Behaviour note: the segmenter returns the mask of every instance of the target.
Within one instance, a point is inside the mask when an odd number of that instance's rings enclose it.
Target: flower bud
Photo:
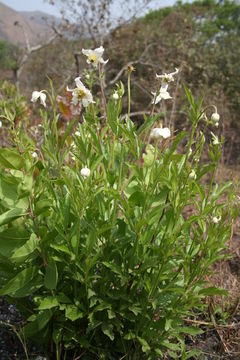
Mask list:
[[[86,178],[90,176],[90,169],[86,167],[82,168],[80,172],[81,176],[84,176],[82,177]]]
[[[117,92],[115,91],[112,96],[114,100],[118,100],[119,98],[119,96]]]
[[[80,135],[81,135],[79,131],[76,131],[75,134],[75,136],[80,137]]]
[[[212,114],[211,119],[214,123],[219,123],[220,117],[220,115],[216,112]]]
[[[212,218],[213,223],[216,224],[221,220],[221,216],[216,217],[216,216]]]
[[[195,180],[197,176],[196,175],[195,171],[193,170],[192,170],[189,175],[190,180],[191,179],[194,179]]]
[[[39,155],[35,152],[34,153],[33,151],[32,156],[35,160],[38,156]]]

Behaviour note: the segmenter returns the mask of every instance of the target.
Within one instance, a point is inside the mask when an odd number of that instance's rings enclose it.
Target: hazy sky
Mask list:
[[[47,13],[55,15],[59,15],[59,11],[56,6],[52,6],[48,4],[46,0],[0,0],[2,3],[18,11],[31,11],[40,10]]]
[[[29,11],[40,10],[47,13],[55,15],[59,15],[59,10],[56,6],[52,6],[48,4],[47,0],[0,0],[0,2],[1,2],[14,9],[18,11]],[[154,7],[162,7],[171,5],[175,3],[175,1],[173,0],[161,1],[163,0],[153,0]]]

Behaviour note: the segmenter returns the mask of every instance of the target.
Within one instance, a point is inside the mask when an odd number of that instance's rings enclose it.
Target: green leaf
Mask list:
[[[13,227],[9,228],[4,230],[5,231],[0,232],[0,254],[5,257],[11,257],[15,250],[20,247],[29,239],[29,235],[30,235],[24,228],[20,227]]]
[[[138,137],[142,132],[144,132],[146,130],[150,129],[155,122],[156,124],[156,122],[158,119],[159,118],[164,114],[160,113],[154,116],[150,116],[148,119],[148,117],[144,115],[144,122],[137,130]]]
[[[17,189],[18,195],[18,199],[25,198],[23,197],[29,196],[31,195],[32,189],[33,180],[32,176],[28,175],[29,176],[25,176],[21,182],[19,184]]]
[[[222,295],[226,296],[228,295],[228,291],[214,287],[208,287],[210,288],[206,288],[199,291],[199,294],[208,296],[215,295]]]
[[[112,340],[113,342],[114,338],[113,326],[114,325],[110,324],[103,323],[101,327],[102,330],[104,334],[110,338],[110,340]]]
[[[187,359],[196,358],[201,354],[201,351],[197,349],[193,349],[186,353],[185,358],[187,360]]]
[[[39,266],[34,266],[25,269],[20,272],[5,285],[3,287],[0,291],[0,295],[7,295],[14,296],[17,291],[26,286],[37,274],[39,270]]]
[[[162,345],[167,348],[174,351],[179,351],[182,349],[179,347],[180,346],[174,343],[171,343],[167,340],[163,340],[162,342],[161,340],[161,345]]]
[[[41,214],[47,210],[51,207],[52,207],[53,204],[52,203],[49,199],[42,199],[38,201],[37,202],[35,205],[35,211],[36,215],[40,215]]]
[[[56,264],[54,261],[50,261],[52,262],[49,262],[46,268],[46,270],[44,280],[44,284],[46,288],[52,290],[52,289],[56,289],[58,278],[58,273]]]
[[[108,318],[111,319],[115,318],[116,316],[114,312],[110,309],[107,310],[108,316]]]
[[[44,311],[39,313],[32,322],[26,325],[22,330],[25,337],[30,337],[35,334],[37,333],[45,327],[50,320],[53,314],[51,310],[46,310]]]
[[[13,261],[18,263],[24,261],[29,255],[33,253],[38,246],[38,241],[37,237],[34,233],[32,234],[31,234],[30,238],[24,245],[17,249],[16,250],[12,255],[10,259]]]
[[[145,196],[143,192],[139,191],[135,191],[131,196],[130,195],[129,202],[137,206],[143,206],[144,200],[145,200]]]
[[[117,107],[114,101],[113,100],[109,100],[107,106],[107,119],[108,123],[110,126],[114,134],[117,134]]]
[[[55,344],[59,344],[60,340],[61,342],[62,336],[62,332],[63,330],[61,326],[56,326],[58,327],[54,328],[53,333],[53,339]]]
[[[10,169],[14,169],[19,170],[24,166],[24,160],[21,155],[14,150],[13,149],[5,148],[0,148],[0,165],[1,165],[6,168]]]
[[[15,178],[12,176],[4,174],[5,175],[0,178],[0,198],[2,205],[8,209],[17,208],[24,208],[24,209],[28,207],[28,200],[29,199],[25,198],[19,200],[18,190],[19,182],[18,178]]]
[[[182,333],[191,335],[195,336],[196,335],[204,333],[202,332],[204,331],[199,328],[195,327],[181,327],[179,330],[180,334],[182,331]]]
[[[38,310],[43,310],[50,309],[59,305],[59,303],[57,297],[46,297],[42,299],[40,299],[40,303],[38,307]]]
[[[65,314],[66,318],[72,320],[70,321],[74,321],[78,319],[83,317],[84,316],[83,312],[74,305],[66,305],[65,310]]]
[[[19,208],[15,208],[10,210],[0,215],[0,226],[7,224],[16,219],[23,216],[27,215],[27,211],[28,210]]]
[[[218,199],[220,195],[224,193],[228,188],[232,186],[232,181],[229,181],[223,184],[219,187],[218,188],[218,184],[216,184],[213,190],[212,195],[212,200],[214,200]]]
[[[140,337],[137,337],[138,340],[142,346],[142,351],[145,353],[151,350],[150,346],[149,345],[146,340]]]
[[[129,310],[135,314],[137,316],[140,312],[141,314],[141,308],[139,306],[135,305],[131,305],[130,307],[129,305]]]

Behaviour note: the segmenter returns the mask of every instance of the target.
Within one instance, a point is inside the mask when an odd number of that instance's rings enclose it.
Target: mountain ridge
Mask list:
[[[40,11],[23,11],[19,12],[4,4],[0,1],[0,39],[11,43],[20,47],[26,46],[26,42],[24,32],[25,31],[29,40],[31,46],[33,46],[44,42],[49,36],[52,32],[51,25],[60,21],[57,17]]]

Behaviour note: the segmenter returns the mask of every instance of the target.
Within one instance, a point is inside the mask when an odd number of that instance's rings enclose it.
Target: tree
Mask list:
[[[15,45],[14,45],[2,40],[0,40],[0,70],[12,70],[14,75],[18,66],[18,60],[21,53],[21,52],[20,48]]]
[[[128,23],[138,16],[147,11],[148,7],[154,0],[137,0],[133,1],[125,0],[54,0],[49,0],[50,4],[60,6],[63,18],[75,36],[83,36],[92,40],[94,46],[96,46],[103,41],[112,29]]]

